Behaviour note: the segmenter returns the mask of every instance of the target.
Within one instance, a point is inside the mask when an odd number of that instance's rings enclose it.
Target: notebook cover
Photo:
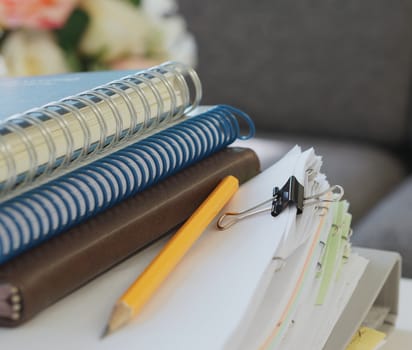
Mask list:
[[[19,77],[2,77],[0,80],[0,93],[2,97],[2,107],[0,111],[0,120],[3,120],[12,115],[56,101],[67,97],[96,87],[132,74],[136,74],[139,70],[112,70],[114,71],[80,72],[41,76]]]
[[[189,217],[225,175],[235,175],[242,184],[260,171],[259,159],[251,149],[232,147],[223,150],[176,174],[158,184],[115,206],[87,221],[13,259],[0,267],[0,283],[8,283],[16,287],[21,298],[22,311],[19,319],[15,321],[10,319],[0,318],[0,326],[14,327],[34,316],[38,312],[79,287],[139,250],[154,242]]]

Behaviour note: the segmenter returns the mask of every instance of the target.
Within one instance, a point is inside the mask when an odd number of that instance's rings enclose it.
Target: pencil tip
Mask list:
[[[130,307],[126,304],[123,302],[121,302],[116,304],[114,308],[110,319],[101,337],[101,339],[102,339],[124,325],[131,319],[132,315],[132,311]]]
[[[109,325],[107,325],[104,330],[104,331],[100,337],[100,339],[102,339],[106,337],[106,336],[110,334],[110,329]]]

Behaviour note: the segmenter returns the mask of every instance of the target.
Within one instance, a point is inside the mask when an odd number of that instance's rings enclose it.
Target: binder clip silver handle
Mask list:
[[[217,226],[220,230],[224,230],[230,227],[239,221],[250,216],[263,212],[267,211],[268,209],[267,207],[258,209],[260,207],[265,204],[272,202],[273,199],[271,198],[255,206],[240,212],[227,212],[220,216],[217,222]]]
[[[343,197],[344,191],[343,187],[338,185],[332,186],[324,191],[308,197],[304,197],[304,188],[298,181],[295,176],[291,176],[285,185],[280,189],[277,187],[274,188],[272,198],[266,200],[250,208],[240,212],[227,212],[220,216],[217,222],[218,229],[223,230],[227,229],[239,221],[256,214],[270,210],[272,216],[276,217],[278,215],[287,207],[291,205],[295,205],[297,209],[297,214],[301,214],[303,210],[303,206],[319,204],[325,202],[334,202],[338,201]],[[331,199],[321,198],[328,193],[332,193],[333,195]],[[272,202],[272,206],[270,208],[266,207],[261,208],[263,205]]]

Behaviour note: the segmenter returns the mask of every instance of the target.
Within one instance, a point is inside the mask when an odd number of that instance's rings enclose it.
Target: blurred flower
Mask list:
[[[151,34],[155,29],[148,18],[146,18],[140,9],[125,1],[113,0],[84,0],[81,4],[82,8],[87,12],[91,19],[91,21],[80,43],[80,50],[87,55],[100,55],[101,59],[107,62],[116,59],[130,55],[144,55],[146,50],[146,45]]]
[[[64,25],[65,22],[71,12],[79,0],[0,0],[0,25],[5,28],[11,29],[22,28],[20,27],[39,29],[47,29],[58,28]]]
[[[56,43],[51,33],[44,31],[35,31],[19,30],[11,33],[5,40],[2,49],[2,53],[7,67],[8,75],[14,76],[48,74],[54,74],[68,72],[69,68],[66,62],[62,51]]]
[[[169,54],[167,59],[184,62],[192,66],[197,65],[197,50],[195,40],[194,38],[187,30],[185,21],[182,16],[178,15],[178,7],[175,0],[142,0],[141,5],[143,10],[156,24],[162,34],[163,45],[162,49]]]
[[[141,0],[141,6],[143,11],[153,18],[161,18],[165,16],[169,16],[173,14],[176,14],[178,7],[175,0]]]
[[[137,56],[131,56],[121,59],[113,61],[110,64],[110,68],[118,70],[129,70],[137,68],[148,68],[157,64],[161,63],[161,60],[154,59],[141,57],[136,55]]]
[[[187,30],[184,19],[178,15],[176,0],[0,0],[0,65],[3,61],[0,76],[6,70],[9,75],[49,74],[67,71],[77,71],[144,68],[168,60],[176,60],[194,66],[196,62],[196,45],[193,37]]]
[[[0,77],[8,75],[7,74],[7,67],[3,56],[0,55]]]
[[[169,53],[169,59],[186,63],[192,66],[195,66],[197,62],[196,49],[195,41],[192,35],[187,32],[184,19],[180,16],[177,15],[166,18],[158,23],[164,36],[164,51]]]

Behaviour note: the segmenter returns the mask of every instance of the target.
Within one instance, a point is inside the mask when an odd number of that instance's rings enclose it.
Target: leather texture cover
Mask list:
[[[241,184],[260,172],[260,164],[255,152],[248,148],[229,147],[174,175],[154,186],[128,199],[85,222],[15,258],[0,267],[0,283],[8,283],[18,288],[22,304],[21,316],[17,321],[0,317],[0,326],[14,327],[31,318],[37,313],[128,257],[147,246],[166,234],[189,217],[225,175],[232,175],[238,178]]]

